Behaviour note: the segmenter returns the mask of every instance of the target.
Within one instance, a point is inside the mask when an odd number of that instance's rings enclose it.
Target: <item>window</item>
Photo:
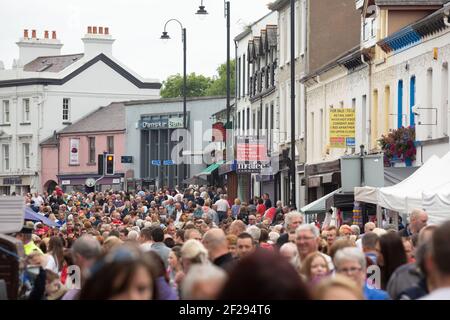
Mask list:
[[[70,99],[68,98],[63,98],[63,118],[62,116],[63,121],[69,121],[70,119]]]
[[[251,129],[250,128],[250,108],[247,108],[247,130]]]
[[[415,126],[415,121],[414,114],[412,109],[415,105],[416,83],[416,77],[414,76],[413,75],[410,79],[410,126],[413,127]]]
[[[237,129],[240,129],[241,127],[241,112],[238,112],[238,116]]]
[[[23,165],[24,169],[30,169],[30,144],[28,143],[23,143]]]
[[[371,114],[371,139],[372,139],[371,143],[371,147],[374,148],[378,145],[377,144],[376,140],[378,137],[378,117],[379,101],[379,97],[378,90],[374,90],[373,93],[373,100]]]
[[[6,124],[10,123],[10,109],[9,100],[4,100],[3,103],[3,123]]]
[[[363,26],[363,41],[364,41],[368,40],[369,32],[369,28],[367,20],[365,20]]]
[[[246,56],[244,53],[243,57],[242,66],[242,96],[245,97],[246,93],[246,86],[245,88],[246,80],[246,71],[245,73],[246,67]]]
[[[5,144],[2,147],[3,165],[3,170],[6,171],[10,170],[9,157],[9,145]]]
[[[108,136],[107,139],[107,149],[109,154],[114,154],[114,136]]]
[[[241,96],[241,58],[238,59],[237,72],[237,88],[238,88],[237,92],[237,96],[240,100]]]
[[[390,86],[385,86],[384,95],[384,133],[388,133],[390,129],[390,123],[391,105],[390,90]]]
[[[94,162],[95,164],[95,157],[96,153],[95,148],[95,137],[88,137],[88,143],[89,151],[88,149],[89,159],[89,163],[93,164]]]
[[[27,123],[30,122],[30,99],[24,99],[22,100],[23,108],[23,122]]]
[[[419,124],[427,124],[427,128],[428,138],[432,138],[433,128],[432,123],[435,123],[432,119],[433,111],[433,105],[434,101],[433,96],[433,90],[434,86],[433,82],[433,69],[429,68],[427,71],[426,85],[427,83],[426,90],[427,93],[426,98],[426,107],[424,108],[428,108],[425,115],[423,122],[419,122]]]
[[[442,66],[442,73],[441,90],[442,94],[441,96],[442,110],[438,110],[441,112],[442,116],[438,119],[441,123],[442,135],[444,136],[448,136],[448,74],[449,76],[448,67],[448,63],[444,62]]]
[[[367,109],[366,111],[367,105],[367,96],[365,95],[362,96],[361,109],[361,116],[362,120],[361,125],[361,143],[364,144],[366,143],[366,134],[368,134],[367,131]]]
[[[376,21],[374,17],[371,22],[371,37],[375,37],[376,36],[375,33],[376,32],[375,23]]]
[[[397,115],[397,127],[400,128],[403,126],[403,80],[399,80],[398,83],[398,96]]]
[[[306,0],[301,1],[301,37],[300,54],[304,56],[306,48],[307,40],[307,11]]]

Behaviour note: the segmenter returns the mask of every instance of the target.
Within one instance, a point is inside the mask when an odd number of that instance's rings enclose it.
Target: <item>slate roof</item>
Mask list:
[[[47,56],[39,57],[26,64],[24,67],[24,71],[33,72],[53,72],[57,73],[63,70],[80,59],[85,55],[83,54],[71,54],[69,55]]]
[[[58,132],[60,134],[76,133],[80,133],[112,131],[120,131],[126,129],[125,118],[125,109],[123,103],[113,103],[105,107],[101,107],[95,111],[87,115],[81,119]]]

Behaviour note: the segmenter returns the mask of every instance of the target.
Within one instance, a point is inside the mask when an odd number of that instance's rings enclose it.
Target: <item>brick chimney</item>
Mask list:
[[[112,56],[112,45],[115,40],[109,33],[109,27],[91,26],[87,26],[87,32],[82,40],[84,44],[84,53],[86,57],[94,57],[102,53],[108,56]]]
[[[29,36],[30,34],[29,29],[24,29],[23,37],[19,39],[16,43],[19,48],[19,53],[18,68],[22,67],[26,64],[38,57],[45,56],[54,56],[61,55],[61,49],[63,45],[56,37],[56,33],[54,30],[52,33],[52,39],[49,38],[49,31],[42,32],[42,38],[38,38],[38,33],[35,29],[31,30],[31,39]]]

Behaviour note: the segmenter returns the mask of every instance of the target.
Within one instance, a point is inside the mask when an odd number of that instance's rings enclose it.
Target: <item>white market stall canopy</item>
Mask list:
[[[341,191],[342,189],[340,188],[316,200],[301,208],[300,211],[305,214],[311,214],[324,213],[330,208],[327,208],[327,200],[335,194]]]
[[[413,209],[418,208],[426,209],[430,217],[430,222],[435,221],[438,217],[433,216],[433,210],[438,211],[442,216],[444,207],[450,219],[450,152],[443,157],[432,156],[428,161],[413,174],[401,182],[393,186],[380,188],[368,187],[355,187],[355,200],[370,203],[376,204],[387,209],[403,213],[410,213]]]

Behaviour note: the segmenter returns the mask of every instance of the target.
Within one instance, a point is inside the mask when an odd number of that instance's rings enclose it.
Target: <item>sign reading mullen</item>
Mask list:
[[[270,166],[270,160],[267,155],[267,141],[265,137],[249,136],[244,137],[237,137],[237,173],[261,173],[262,170]]]

